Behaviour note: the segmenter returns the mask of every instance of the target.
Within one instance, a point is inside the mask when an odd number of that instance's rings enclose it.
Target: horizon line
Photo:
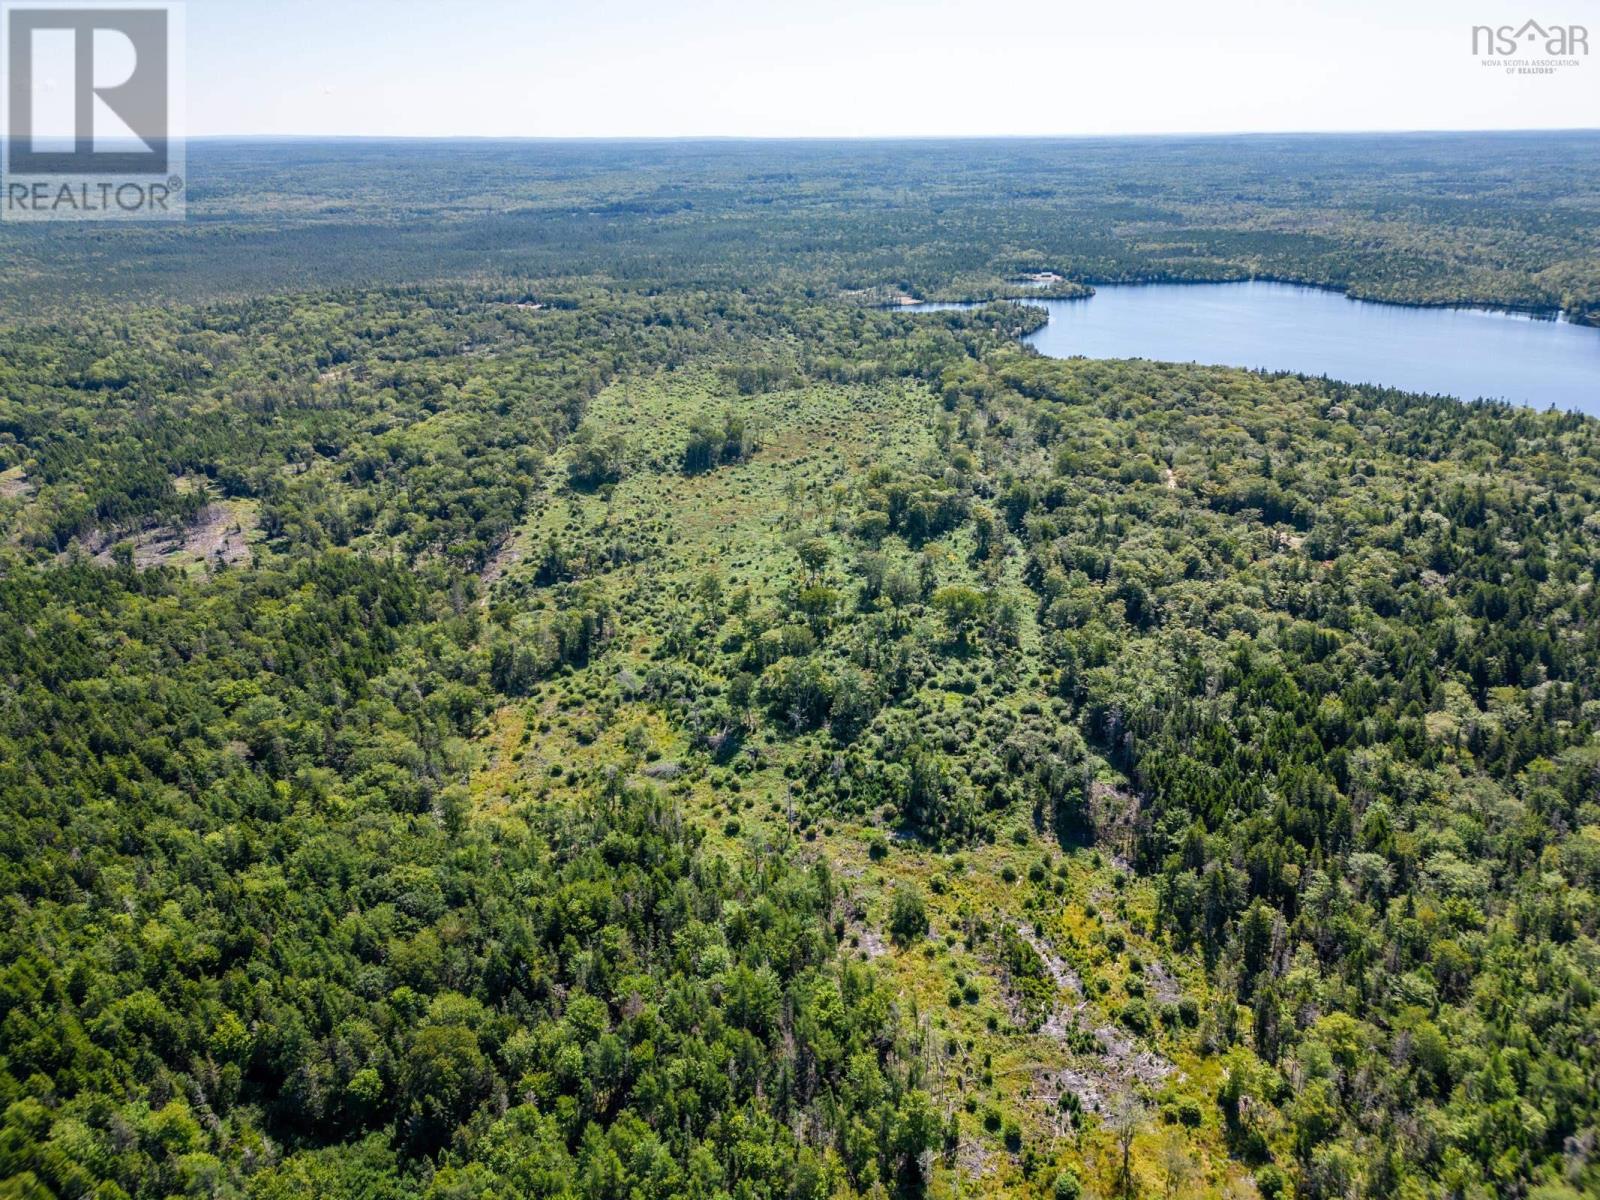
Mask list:
[[[1366,128],[1257,130],[1137,131],[1091,133],[761,134],[469,134],[302,133],[280,132],[256,133],[214,133],[181,135],[186,142],[222,141],[509,142],[547,143],[636,142],[822,142],[1085,141],[1279,137],[1370,137],[1511,135],[1600,133],[1600,125],[1370,129]]]

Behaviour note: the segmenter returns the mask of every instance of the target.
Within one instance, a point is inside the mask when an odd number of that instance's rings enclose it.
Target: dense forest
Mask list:
[[[230,166],[179,231],[3,231],[63,288],[95,256],[135,290],[199,278],[188,300],[52,308],[0,336],[0,1196],[29,1200],[662,1198],[1249,1197],[1567,1200],[1600,1193],[1600,430],[1594,418],[1226,368],[1041,357],[1016,339],[1044,318],[1021,303],[909,314],[879,303],[895,295],[1005,294],[1021,270],[1061,270],[1065,287],[1122,277],[1296,276],[1410,300],[1593,305],[1595,140],[1502,139],[1531,162],[1570,142],[1562,179],[1481,190],[1467,139],[1396,139],[1412,200],[1380,213],[1372,146],[1342,139],[1060,147],[552,147],[473,150],[529,167],[469,175],[425,217],[392,204],[385,147],[295,148],[305,187],[268,198],[245,165]],[[1351,228],[1310,237],[1295,181],[1322,170]],[[308,284],[357,260],[355,215],[379,216],[366,268],[412,282]],[[264,254],[256,295],[234,259]]]
[[[1592,323],[1600,317],[1600,138],[1574,133],[1450,134],[962,141],[336,141],[195,141],[189,146],[188,222],[181,226],[0,225],[0,313],[30,319],[64,301],[226,298],[317,286],[598,279],[640,287],[786,285],[816,295],[843,291],[872,302],[903,295],[960,300],[1015,295],[1018,272],[1054,271],[1076,282],[1274,279],[1336,287],[1363,298],[1424,304],[1479,303],[1567,312]]]

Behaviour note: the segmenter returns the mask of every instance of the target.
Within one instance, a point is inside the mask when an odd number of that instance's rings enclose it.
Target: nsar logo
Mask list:
[[[1507,75],[1552,75],[1561,70],[1579,67],[1589,52],[1589,32],[1586,26],[1575,24],[1543,23],[1530,19],[1518,24],[1510,23],[1497,26],[1477,25],[1472,27],[1472,53],[1481,57],[1483,67],[1501,69]]]

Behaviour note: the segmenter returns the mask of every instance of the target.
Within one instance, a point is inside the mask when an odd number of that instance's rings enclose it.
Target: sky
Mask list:
[[[1591,55],[1553,75],[1514,76],[1472,54],[1473,24],[1578,23],[1600,44],[1600,0],[887,0],[692,0],[187,0],[188,134],[556,137],[1105,135],[1186,132],[1555,128],[1600,127],[1600,62]]]

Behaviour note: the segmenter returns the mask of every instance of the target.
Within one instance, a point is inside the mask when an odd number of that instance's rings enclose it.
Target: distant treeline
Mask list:
[[[1339,287],[1365,298],[1420,303],[1478,303],[1555,310],[1593,321],[1600,309],[1600,134],[1568,133],[903,142],[196,142],[191,148],[190,220],[180,227],[5,226],[0,233],[7,268],[0,303],[17,320],[62,306],[163,296],[187,301],[312,287],[430,280],[589,277],[654,284],[787,285],[876,296],[991,297],[1023,273],[1054,270],[1072,281],[1281,279]]]

